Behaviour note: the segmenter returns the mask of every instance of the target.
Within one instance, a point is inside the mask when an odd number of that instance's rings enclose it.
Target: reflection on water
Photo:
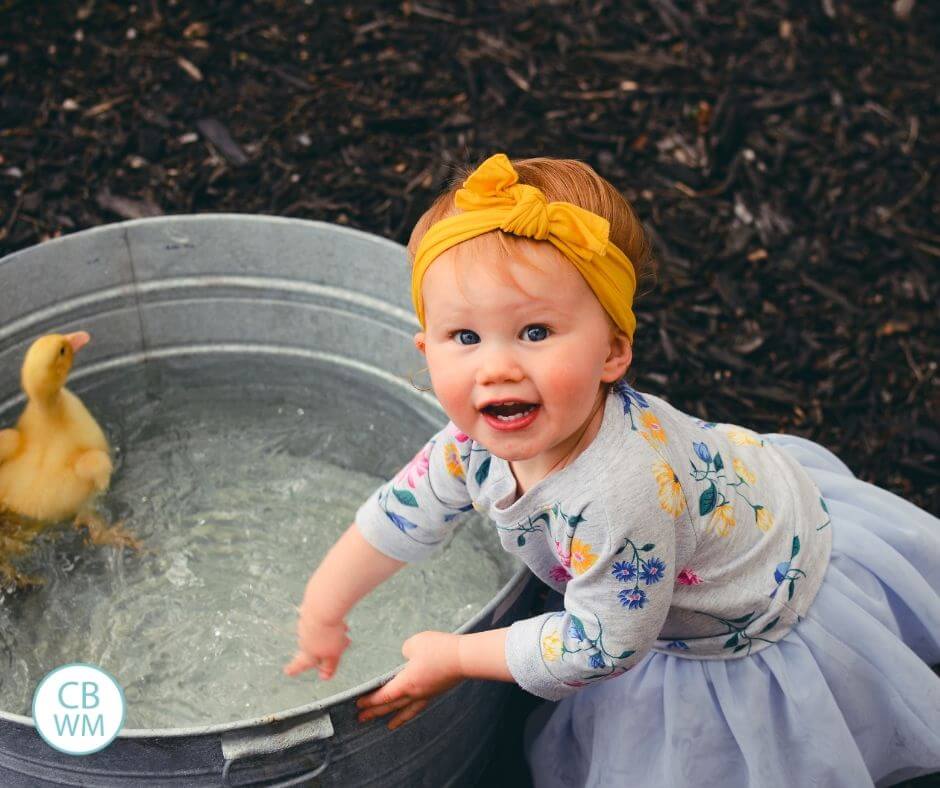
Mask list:
[[[426,629],[454,630],[485,605],[516,568],[480,520],[472,517],[438,558],[406,569],[361,603],[350,618],[352,644],[332,682],[284,678],[280,669],[293,653],[295,610],[310,572],[350,521],[359,503],[418,449],[434,428],[416,406],[378,387],[344,378],[333,369],[226,359],[222,362],[148,364],[142,371],[114,371],[78,390],[115,444],[116,471],[102,509],[144,540],[143,554],[121,553],[110,547],[83,547],[81,534],[65,524],[39,539],[35,553],[20,567],[45,579],[42,588],[0,599],[0,709],[27,715],[35,685],[48,670],[68,662],[92,662],[111,672],[124,687],[128,705],[127,728],[176,727],[237,721],[298,706],[363,682],[400,664],[400,643],[412,633]]]

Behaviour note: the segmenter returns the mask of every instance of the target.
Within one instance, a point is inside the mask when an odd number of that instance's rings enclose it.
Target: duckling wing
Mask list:
[[[108,487],[112,470],[112,463],[107,452],[97,449],[91,449],[83,452],[77,456],[74,466],[75,472],[79,478],[92,483],[100,493]]]
[[[21,439],[19,431],[12,428],[0,430],[0,464],[12,457],[18,450],[21,443]]]

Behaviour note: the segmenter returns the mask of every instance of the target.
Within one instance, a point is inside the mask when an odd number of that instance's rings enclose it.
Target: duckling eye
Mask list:
[[[66,353],[66,349],[64,345],[60,347],[60,351],[59,354],[60,356],[64,356]]]

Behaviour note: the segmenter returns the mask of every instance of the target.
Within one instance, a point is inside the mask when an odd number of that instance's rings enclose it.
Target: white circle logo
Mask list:
[[[44,677],[34,692],[32,714],[38,732],[49,745],[61,752],[74,755],[85,755],[101,750],[110,744],[120,731],[125,721],[125,701],[122,689],[112,676],[94,665],[82,663],[73,663],[56,668]]]

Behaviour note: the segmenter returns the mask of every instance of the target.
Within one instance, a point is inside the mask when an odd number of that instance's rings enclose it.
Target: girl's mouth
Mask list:
[[[482,409],[482,413],[487,423],[496,430],[505,431],[510,431],[522,429],[528,426],[533,422],[539,411],[540,405],[534,403],[520,402],[504,402],[488,405]]]

